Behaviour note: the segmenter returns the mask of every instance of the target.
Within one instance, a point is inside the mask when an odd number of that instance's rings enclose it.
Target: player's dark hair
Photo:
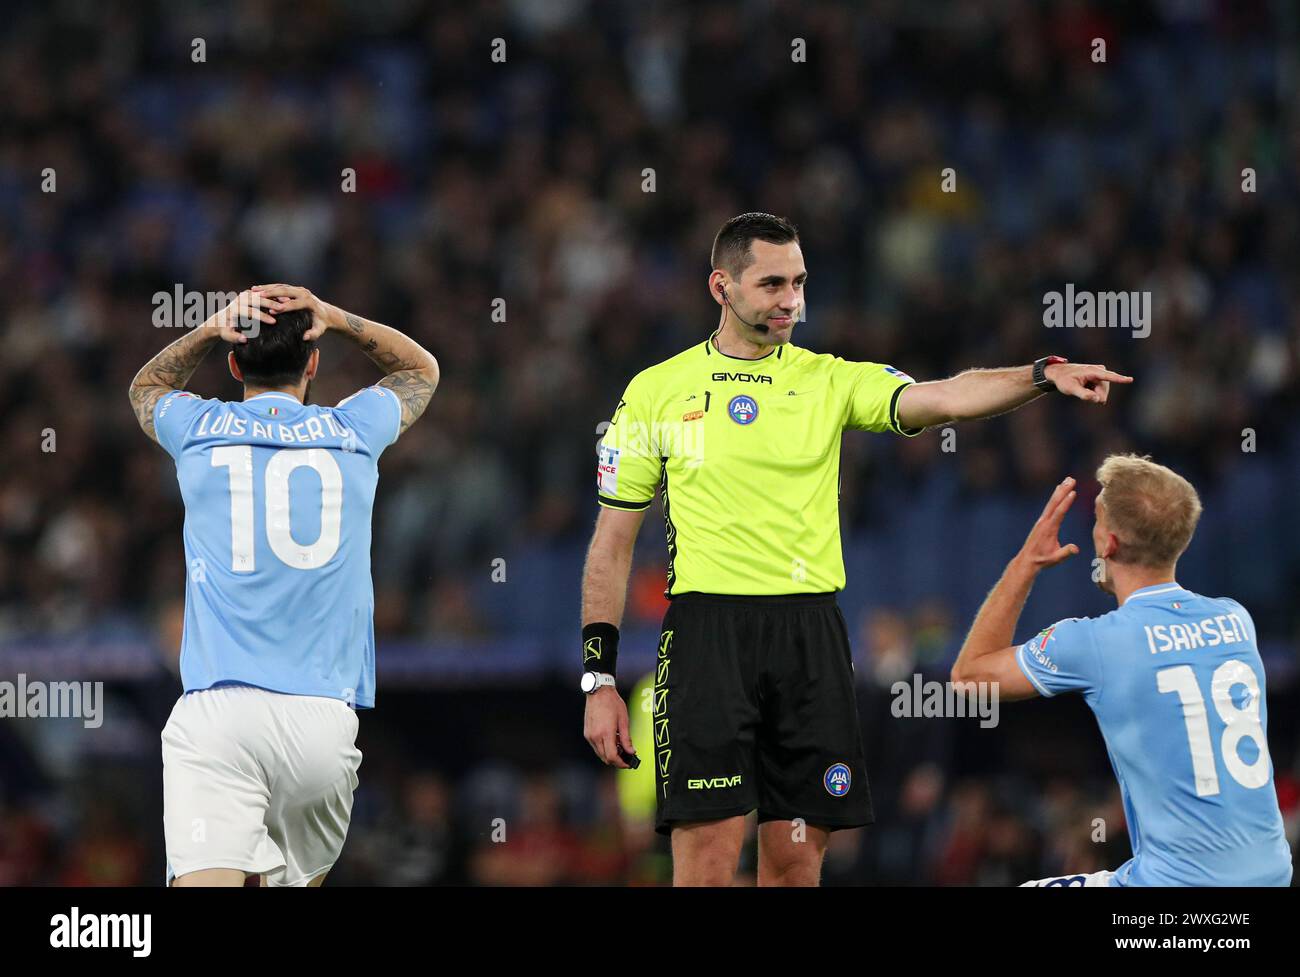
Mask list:
[[[312,351],[316,346],[315,341],[304,340],[303,335],[311,326],[311,312],[305,308],[278,313],[274,324],[259,322],[258,334],[246,343],[233,345],[235,360],[247,384],[258,387],[282,387],[297,384],[302,378]]]
[[[754,260],[750,244],[756,239],[775,244],[784,244],[799,240],[797,228],[786,219],[765,213],[751,212],[733,217],[726,221],[716,235],[711,252],[712,269],[722,269],[738,280],[746,269]]]

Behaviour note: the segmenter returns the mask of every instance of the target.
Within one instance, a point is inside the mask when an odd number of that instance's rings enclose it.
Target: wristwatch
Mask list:
[[[1048,365],[1069,362],[1065,357],[1051,355],[1036,360],[1033,365],[1032,376],[1032,381],[1035,387],[1041,391],[1052,392],[1057,390],[1056,385],[1050,380],[1046,378],[1045,370]]]
[[[581,691],[589,695],[594,693],[603,686],[616,686],[616,680],[614,676],[606,673],[588,671],[583,673],[580,684]]]

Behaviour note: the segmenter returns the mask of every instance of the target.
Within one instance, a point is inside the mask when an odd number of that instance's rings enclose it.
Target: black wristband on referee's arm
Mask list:
[[[583,670],[616,675],[616,667],[619,638],[619,629],[612,624],[601,622],[585,625],[582,630],[583,660]]]
[[[1069,362],[1065,357],[1050,355],[1036,360],[1033,365],[1031,379],[1034,386],[1039,390],[1045,392],[1054,392],[1058,389],[1052,381],[1046,378],[1045,370],[1047,366],[1055,364]]]

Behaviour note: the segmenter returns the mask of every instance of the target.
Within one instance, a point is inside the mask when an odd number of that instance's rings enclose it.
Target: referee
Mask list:
[[[920,383],[891,366],[814,353],[789,343],[805,299],[806,271],[796,228],[780,217],[752,212],[727,220],[714,240],[708,289],[720,308],[720,324],[712,336],[631,379],[600,445],[597,474],[600,509],[582,580],[584,735],[603,762],[622,769],[633,752],[626,707],[615,686],[618,637],[635,539],[656,490],[660,487],[669,556],[666,593],[672,602],[662,625],[652,701],[656,776],[656,831],[671,835],[675,885],[729,885],[737,867],[747,812],[759,810],[758,885],[817,885],[829,832],[870,824],[873,816],[855,702],[848,633],[834,594],[846,583],[839,535],[838,492],[841,431],[848,429],[915,436],[929,426],[1002,414],[1054,389],[1092,403],[1106,403],[1110,383],[1132,381],[1099,365],[1073,365],[1049,356],[1031,366],[967,371],[943,381]]]

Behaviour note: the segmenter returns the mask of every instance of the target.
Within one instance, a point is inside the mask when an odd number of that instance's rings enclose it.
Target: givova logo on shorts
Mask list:
[[[824,775],[824,787],[833,796],[839,797],[847,794],[851,785],[851,772],[848,766],[840,761],[828,767]]]
[[[739,786],[742,781],[742,776],[738,774],[733,776],[706,778],[690,778],[687,782],[687,788],[693,790],[707,790]]]

